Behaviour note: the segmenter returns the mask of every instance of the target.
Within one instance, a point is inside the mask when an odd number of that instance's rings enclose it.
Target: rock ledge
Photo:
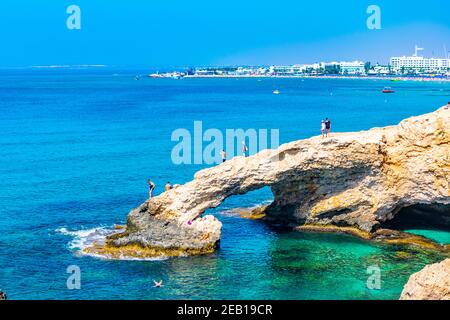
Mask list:
[[[405,286],[400,298],[400,300],[450,300],[450,259],[446,259],[440,263],[429,265],[420,271],[412,275]]]

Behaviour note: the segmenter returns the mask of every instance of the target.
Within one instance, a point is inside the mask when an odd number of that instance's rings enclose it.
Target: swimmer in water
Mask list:
[[[163,281],[164,280],[162,280],[158,282],[154,280],[153,279],[154,285],[154,287],[157,288],[164,286],[162,285]]]

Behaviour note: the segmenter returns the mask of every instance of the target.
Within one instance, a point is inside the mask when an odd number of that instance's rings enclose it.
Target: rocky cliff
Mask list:
[[[129,214],[126,232],[109,237],[107,244],[109,254],[118,255],[131,252],[135,255],[146,256],[162,254],[175,255],[213,252],[219,243],[222,223],[212,216],[202,216],[206,209],[217,207],[228,197],[268,186],[273,191],[274,201],[265,210],[266,222],[288,227],[313,228],[340,228],[359,231],[367,235],[372,234],[393,218],[404,208],[416,205],[440,206],[449,219],[450,192],[449,188],[450,172],[450,108],[444,107],[432,113],[407,119],[395,126],[376,128],[366,131],[350,133],[336,133],[329,138],[315,137],[285,144],[274,150],[266,150],[248,158],[238,157],[217,166],[197,172],[193,180],[148,201]]]
[[[450,259],[447,259],[442,262],[426,266],[425,268],[411,276],[408,282],[405,286],[400,298],[402,300],[450,300]]]

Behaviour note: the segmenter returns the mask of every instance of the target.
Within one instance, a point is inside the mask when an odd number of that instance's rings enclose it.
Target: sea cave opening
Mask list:
[[[223,214],[228,212],[233,215],[237,215],[241,212],[249,212],[254,209],[262,208],[270,204],[274,201],[274,197],[270,186],[264,186],[247,192],[243,194],[235,194],[228,197],[216,208],[212,208],[207,210],[205,214],[210,213],[219,213]]]
[[[394,217],[391,219],[382,223],[382,227],[385,228],[403,231],[408,230],[432,230],[450,232],[450,204],[416,204],[410,206],[404,207],[395,212]]]

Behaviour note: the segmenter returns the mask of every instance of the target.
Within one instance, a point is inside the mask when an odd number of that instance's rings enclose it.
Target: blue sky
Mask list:
[[[15,66],[76,64],[96,64],[162,67],[228,64],[268,64],[309,63],[325,60],[369,60],[373,62],[387,62],[390,56],[411,54],[416,43],[425,48],[424,56],[444,56],[444,43],[450,51],[450,0],[372,0],[312,1],[292,0],[260,1],[252,0],[96,0],[0,0],[0,37],[2,44],[0,52],[0,67]],[[82,30],[69,30],[66,26],[66,8],[74,3],[81,8]],[[367,16],[366,9],[371,3],[381,7],[382,30],[369,30],[366,25]]]

